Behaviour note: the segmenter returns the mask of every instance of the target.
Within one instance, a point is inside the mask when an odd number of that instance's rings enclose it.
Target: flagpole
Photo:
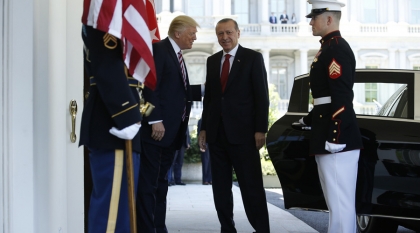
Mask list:
[[[130,218],[130,233],[137,233],[136,216],[135,196],[134,175],[133,169],[132,150],[132,141],[130,140],[126,140],[126,163],[127,173],[128,195],[129,212]]]

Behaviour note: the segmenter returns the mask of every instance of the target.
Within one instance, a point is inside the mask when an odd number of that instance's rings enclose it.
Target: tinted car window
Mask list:
[[[381,116],[394,117],[403,118],[407,118],[407,85],[402,85],[388,100],[379,111],[377,115]]]

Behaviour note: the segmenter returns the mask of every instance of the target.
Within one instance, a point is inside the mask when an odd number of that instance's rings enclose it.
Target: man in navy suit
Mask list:
[[[146,87],[143,93],[145,100],[154,105],[154,109],[150,115],[143,118],[140,132],[141,138],[141,164],[137,202],[138,232],[143,233],[158,233],[167,232],[165,223],[166,211],[166,199],[168,188],[167,173],[173,161],[175,151],[180,148],[187,128],[192,101],[201,100],[201,86],[190,86],[186,67],[182,55],[182,50],[191,49],[193,43],[196,39],[196,35],[198,24],[195,20],[187,16],[178,16],[171,22],[168,33],[169,37],[153,44],[153,51],[157,75],[157,83],[154,91]]]
[[[275,12],[272,12],[270,18],[269,19],[270,23],[275,24],[277,24],[277,18],[274,13]]]
[[[289,19],[287,14],[286,11],[283,11],[283,13],[284,14],[280,15],[280,19],[279,17],[281,24],[287,24]]]
[[[206,150],[206,142],[208,142],[212,167],[213,189],[214,201],[221,227],[221,232],[237,233],[233,218],[232,175],[232,167],[236,173],[245,209],[249,222],[258,233],[270,233],[269,220],[265,192],[263,187],[262,174],[259,150],[265,143],[265,136],[268,126],[268,113],[269,105],[267,76],[262,55],[255,51],[243,47],[238,44],[240,33],[237,23],[232,19],[221,19],[216,26],[216,35],[223,50],[209,57],[207,61],[207,68],[206,85],[203,105],[202,122],[199,138],[200,150]]]

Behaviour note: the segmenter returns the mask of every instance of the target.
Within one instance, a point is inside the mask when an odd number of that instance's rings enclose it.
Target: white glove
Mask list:
[[[127,140],[130,140],[134,138],[138,132],[141,126],[141,125],[136,123],[121,130],[116,129],[118,128],[112,127],[109,131],[110,133],[118,137],[119,138]]]
[[[306,125],[303,120],[303,116],[300,120],[299,118],[299,123],[303,125]]]
[[[325,146],[325,150],[326,150],[332,153],[336,153],[343,150],[346,146],[346,144],[338,144],[330,143],[327,141],[326,140]]]

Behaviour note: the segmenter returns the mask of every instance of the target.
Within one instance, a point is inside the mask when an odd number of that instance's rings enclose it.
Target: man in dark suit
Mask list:
[[[265,143],[265,136],[268,126],[268,112],[269,104],[267,78],[263,57],[260,53],[243,47],[238,44],[240,33],[237,23],[232,19],[221,19],[216,26],[216,35],[223,50],[209,57],[207,63],[206,88],[204,98],[201,131],[199,137],[200,150],[205,150],[208,142],[212,167],[213,185],[213,192],[215,205],[221,225],[221,232],[237,232],[234,226],[233,213],[232,182],[232,168],[235,170],[241,192],[246,214],[250,223],[258,233],[270,233],[269,222],[265,192],[263,187],[262,174],[259,150]]]
[[[137,204],[139,233],[158,233],[167,232],[165,223],[166,211],[166,199],[168,188],[167,173],[173,161],[175,151],[180,148],[187,128],[192,101],[201,100],[201,86],[190,86],[187,72],[182,55],[182,50],[191,49],[196,37],[197,27],[199,26],[195,20],[187,16],[178,16],[171,22],[168,33],[169,37],[153,44],[153,51],[157,75],[156,89],[152,91],[146,87],[143,92],[145,100],[156,106],[151,114],[143,119],[141,131],[141,164]]]
[[[191,141],[188,126],[185,134],[186,135],[184,135],[182,144],[180,149],[175,151],[174,160],[168,172],[168,181],[169,185],[187,185],[181,180],[182,174],[182,169],[184,158],[185,151],[190,148]]]
[[[269,17],[269,22],[273,24],[277,24],[277,18],[274,13],[275,12],[272,12],[270,18]]]
[[[286,11],[283,11],[283,14],[281,14],[279,19],[282,25],[283,24],[287,24],[289,19],[287,14]]]

